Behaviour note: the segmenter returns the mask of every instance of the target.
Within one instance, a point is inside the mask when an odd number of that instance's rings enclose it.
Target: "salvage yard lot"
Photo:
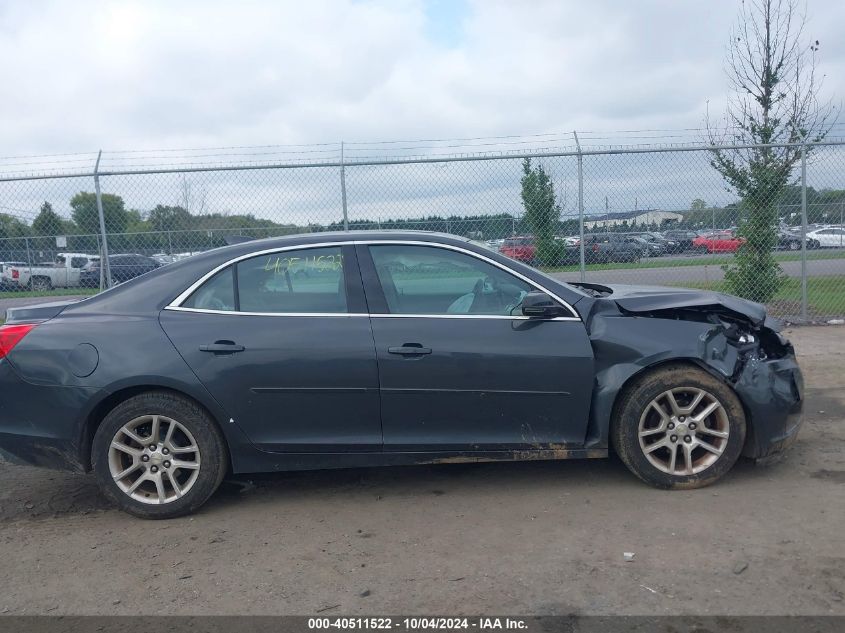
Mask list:
[[[741,463],[720,485],[693,491],[662,492],[638,483],[617,460],[474,464],[294,473],[231,481],[195,516],[164,522],[145,522],[106,507],[92,478],[0,463],[0,552],[7,575],[0,597],[0,612],[7,614],[151,614],[320,613],[324,615],[389,613],[640,614],[845,614],[845,378],[840,367],[845,348],[845,327],[809,327],[789,330],[804,368],[807,387],[806,424],[791,452],[780,463],[764,467]],[[634,560],[626,563],[623,552],[635,552]]]

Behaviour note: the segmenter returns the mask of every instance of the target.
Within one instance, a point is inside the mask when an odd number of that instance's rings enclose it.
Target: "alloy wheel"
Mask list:
[[[726,449],[730,432],[729,418],[723,405],[712,393],[696,387],[679,387],[665,391],[652,400],[646,407],[639,421],[638,434],[640,448],[649,462],[660,471],[673,475],[689,475],[701,473],[718,461]]]
[[[172,502],[184,496],[197,481],[201,465],[200,451],[195,439],[187,428],[172,418],[159,415],[147,415],[133,419],[118,430],[111,442],[108,457],[109,470],[114,481],[120,490],[133,499],[143,503],[160,505]]]

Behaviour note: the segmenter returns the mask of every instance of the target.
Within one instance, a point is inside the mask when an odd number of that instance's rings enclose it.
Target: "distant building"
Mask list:
[[[605,228],[623,226],[634,226],[643,227],[655,224],[659,227],[665,224],[673,224],[683,220],[683,214],[676,212],[652,209],[623,212],[609,213],[597,216],[589,216],[585,218],[584,225],[587,229]]]

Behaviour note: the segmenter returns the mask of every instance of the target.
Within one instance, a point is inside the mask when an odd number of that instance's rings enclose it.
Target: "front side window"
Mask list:
[[[529,284],[509,273],[480,259],[459,252],[433,246],[397,245],[375,245],[369,247],[390,314],[444,315],[457,314],[496,315],[520,315],[519,307],[525,294],[533,289]]]
[[[236,266],[237,282],[240,310],[246,312],[273,313],[343,313],[348,312],[341,247],[325,247],[286,251],[258,256],[238,262]]]

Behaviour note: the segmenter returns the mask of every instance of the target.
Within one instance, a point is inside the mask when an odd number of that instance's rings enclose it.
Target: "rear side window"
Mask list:
[[[258,256],[239,262],[236,267],[238,295],[241,311],[264,313],[344,313],[348,311],[341,247],[325,247],[281,252]]]
[[[341,249],[337,247],[292,250],[253,257],[239,262],[217,273],[203,284],[182,303],[181,307],[220,311],[236,311],[271,314],[288,313],[348,313]]]
[[[194,292],[181,305],[188,308],[222,311],[234,311],[236,308],[234,290],[233,267],[230,266],[214,275]]]

